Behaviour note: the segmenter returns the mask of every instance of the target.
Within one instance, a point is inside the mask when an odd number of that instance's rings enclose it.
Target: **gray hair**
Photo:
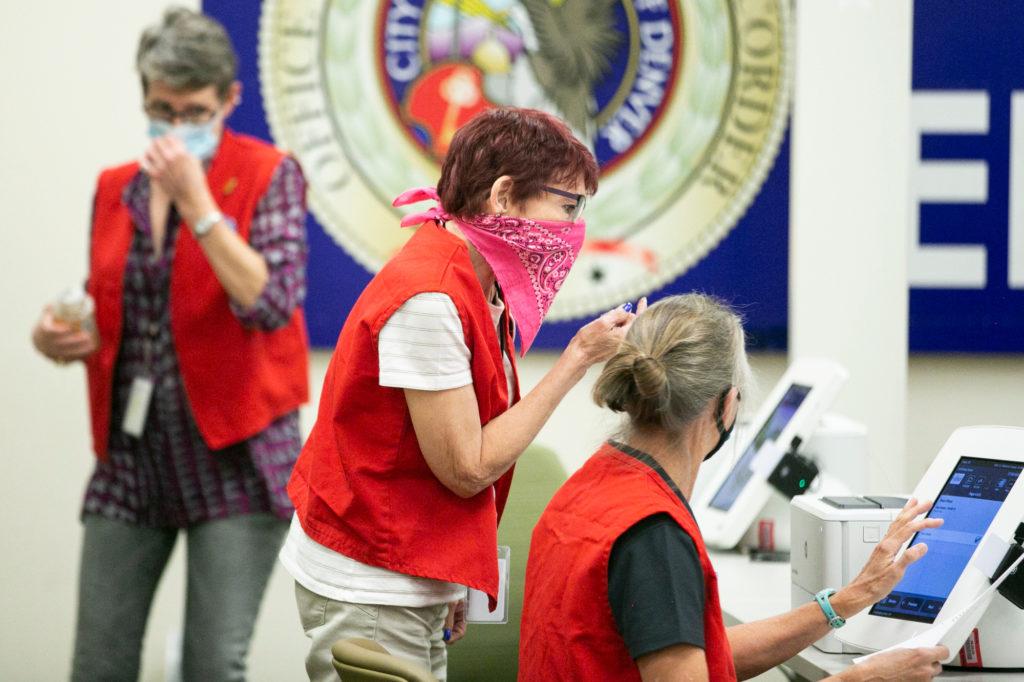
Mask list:
[[[177,90],[196,90],[214,85],[221,100],[225,98],[237,75],[237,57],[227,33],[223,26],[212,18],[186,8],[174,7],[166,10],[161,23],[150,27],[143,32],[137,49],[136,65],[142,81],[143,91],[147,91],[150,83],[160,81]]]
[[[728,388],[735,386],[742,390],[751,380],[741,319],[724,303],[703,293],[666,297],[637,317],[616,354],[606,364],[593,390],[594,401],[599,405],[628,414],[631,428],[639,431],[662,430],[675,437]]]

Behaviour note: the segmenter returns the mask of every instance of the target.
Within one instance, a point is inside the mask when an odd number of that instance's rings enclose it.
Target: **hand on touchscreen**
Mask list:
[[[837,676],[838,679],[851,682],[900,681],[929,681],[942,672],[941,661],[949,657],[949,650],[944,646],[911,649],[902,649],[876,656],[865,662],[847,669]]]
[[[916,533],[925,529],[937,528],[942,525],[942,518],[922,518],[932,507],[932,501],[919,502],[912,497],[898,516],[891,524],[886,534],[873,551],[868,561],[856,578],[833,597],[832,602],[840,616],[848,618],[886,597],[902,578],[907,568],[926,554],[928,546],[921,541],[897,557],[898,550]]]

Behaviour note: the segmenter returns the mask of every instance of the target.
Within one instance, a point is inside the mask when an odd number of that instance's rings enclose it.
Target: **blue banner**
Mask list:
[[[915,0],[913,66],[915,146],[919,150],[913,182],[917,228],[912,235],[910,266],[910,348],[917,351],[1024,352],[1024,101],[1024,63],[1021,38],[1024,34],[1024,6],[1011,0],[969,1]],[[1016,192],[1011,192],[1011,179],[1016,182]]]
[[[915,3],[913,71],[915,139],[919,150],[914,173],[915,221],[911,228],[910,348],[915,351],[1024,352],[1024,196],[1018,196],[1016,224],[1011,219],[1011,165],[1024,165],[1024,61],[1020,57],[1020,36],[1024,34],[1024,13],[1011,1],[919,0]],[[652,268],[648,290],[624,287],[624,298],[647,292],[653,297],[697,290],[717,295],[733,303],[743,314],[755,349],[785,349],[787,340],[789,181],[789,145],[785,103],[770,102],[781,117],[774,142],[770,130],[747,146],[759,149],[761,170],[753,169],[744,185],[726,186],[732,177],[709,150],[694,171],[694,185],[711,185],[734,198],[732,222],[709,219],[705,253],[694,250],[672,278]],[[315,117],[315,112],[285,102],[272,136],[264,94],[306,88],[302,81],[267,83],[267,51],[277,21],[278,40],[295,40],[292,72],[300,73],[301,40],[319,41],[314,55],[321,61],[320,87],[332,77],[348,88],[348,75],[332,57],[332,35],[341,36],[356,16],[332,17],[329,9],[309,13],[308,20],[292,18],[274,2],[252,3],[206,0],[203,10],[226,25],[239,55],[245,98],[229,123],[236,129],[293,149],[308,139],[311,150],[317,142],[313,133],[282,141],[279,129],[289,121]],[[593,119],[601,125],[593,142],[604,158],[614,156],[609,148],[631,131],[624,123],[643,118],[646,128],[633,130],[636,149],[626,149],[614,163],[647,165],[627,172],[658,173],[659,167],[657,128],[675,115],[665,103],[651,99],[649,109],[627,108],[652,90],[643,79],[645,59],[654,65],[661,49],[665,73],[677,78],[687,68],[669,37],[681,20],[678,14],[647,18],[625,1],[608,26],[619,27],[626,42],[615,43],[621,55],[609,77],[593,86],[602,105],[619,86],[623,115]],[[372,274],[366,255],[343,246],[336,227],[322,225],[312,211],[308,223],[311,252],[306,310],[312,343],[332,347],[348,312]],[[363,33],[380,36],[380,61],[351,71],[352,80],[376,81],[366,70],[379,68],[396,100],[389,105],[397,120],[408,112],[407,89],[399,79],[413,66],[420,92],[428,89],[430,65],[401,63],[389,72],[384,60],[400,54],[407,32],[420,31],[421,55],[451,40],[443,16],[421,17],[422,1],[377,1]],[[503,37],[499,30],[511,20],[466,16],[461,39],[456,27],[452,53],[440,61],[460,60],[486,77],[496,58],[514,60],[517,34]],[[737,27],[735,64],[744,59],[744,40],[749,41],[751,54],[762,55],[767,39],[790,40],[778,26],[769,32],[772,17],[745,17],[734,7],[730,25]],[[597,311],[545,323],[537,339],[536,348],[563,348],[581,324],[596,316]],[[734,138],[735,149],[747,149],[732,133],[747,129],[742,110],[725,111],[726,103],[750,99],[750,93],[724,93],[717,138]],[[677,211],[680,230],[687,229],[681,188],[677,187],[650,199],[650,221],[664,220],[664,211]],[[370,231],[397,231],[398,214],[347,214],[347,219]],[[436,153],[429,121],[391,136],[422,143],[424,154]],[[597,258],[579,264],[596,288],[619,271]],[[781,65],[748,63],[747,71],[766,74],[780,91],[787,87]],[[628,240],[609,233],[606,248],[628,255]],[[594,203],[602,217],[600,201],[623,191],[603,177],[604,198],[600,191]],[[491,42],[464,43],[489,19]],[[1012,119],[1018,123],[1018,158],[1011,158]],[[641,67],[626,86],[618,82],[639,59]],[[500,8],[519,3],[492,0],[472,6]],[[332,119],[331,126],[345,142],[345,120]],[[588,212],[589,229],[606,227]],[[392,187],[373,187],[383,200]],[[308,173],[313,162],[297,153]],[[715,17],[707,17],[707,31],[715,30]],[[322,199],[318,216],[330,215]],[[1024,195],[1024,177],[1015,179]],[[330,109],[330,91],[323,98]],[[325,151],[323,165],[332,163]]]

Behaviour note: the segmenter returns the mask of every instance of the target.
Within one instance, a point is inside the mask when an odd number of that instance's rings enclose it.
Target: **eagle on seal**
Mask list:
[[[622,38],[616,26],[615,7],[619,0],[520,0],[520,5],[525,12],[527,20],[513,8],[508,10],[523,30],[529,62],[538,83],[559,113],[575,129],[584,133],[589,140],[594,136],[597,104],[592,93],[595,86],[609,71],[612,59]]]

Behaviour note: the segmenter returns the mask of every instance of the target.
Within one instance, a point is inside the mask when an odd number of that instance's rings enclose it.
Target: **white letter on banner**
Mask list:
[[[909,284],[913,287],[938,288],[985,288],[987,279],[986,266],[987,249],[982,245],[920,244],[920,204],[925,203],[983,203],[987,202],[988,168],[985,161],[950,161],[920,160],[921,136],[925,134],[987,134],[989,130],[989,97],[987,91],[915,91],[912,96],[912,114],[911,157],[913,164],[911,187],[914,204],[910,213]]]

